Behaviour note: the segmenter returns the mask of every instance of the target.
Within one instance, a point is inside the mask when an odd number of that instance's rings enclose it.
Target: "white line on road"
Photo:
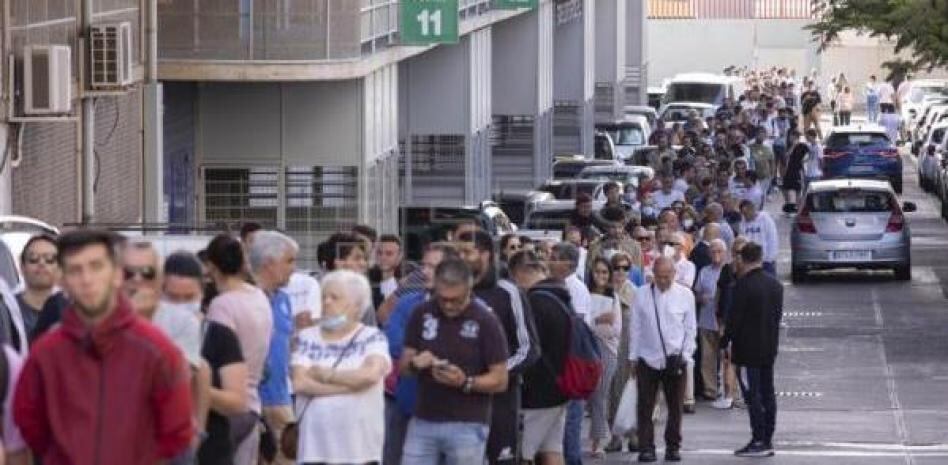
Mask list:
[[[881,333],[876,336],[878,343],[880,357],[885,374],[888,394],[894,418],[899,441],[904,446],[909,440],[905,418],[898,395],[895,377],[886,355],[884,338]],[[884,320],[877,290],[873,288],[871,291],[871,299],[877,326],[880,330],[884,329]],[[915,463],[912,452],[907,449],[903,449],[903,455],[906,465],[914,465]]]
[[[903,451],[863,451],[822,449],[802,450],[790,450],[778,449],[775,455],[782,456],[821,457],[862,457],[866,458],[879,457],[906,457],[907,461],[912,459]],[[729,456],[734,454],[733,450],[719,449],[700,449],[696,450],[686,450],[682,451],[682,456],[703,455],[710,455]],[[948,452],[916,452],[912,455],[920,457],[948,457]]]

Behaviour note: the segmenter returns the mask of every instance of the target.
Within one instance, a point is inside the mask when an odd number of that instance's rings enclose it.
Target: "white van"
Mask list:
[[[691,102],[711,104],[716,108],[722,106],[726,98],[730,98],[736,101],[744,90],[744,81],[740,78],[704,73],[686,73],[677,75],[669,81],[663,99],[663,106],[671,103],[682,102]]]

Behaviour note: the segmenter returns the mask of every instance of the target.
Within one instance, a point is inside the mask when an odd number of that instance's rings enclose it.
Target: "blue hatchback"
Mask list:
[[[823,170],[824,178],[872,178],[888,180],[897,193],[902,193],[902,160],[896,147],[881,127],[842,127],[833,129],[825,140],[823,158]]]

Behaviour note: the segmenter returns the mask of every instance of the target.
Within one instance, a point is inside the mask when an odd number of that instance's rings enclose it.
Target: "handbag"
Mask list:
[[[299,433],[299,423],[314,398],[310,397],[306,402],[296,420],[287,424],[280,438],[280,450],[284,457],[295,461],[298,455]],[[356,340],[364,328],[363,326],[355,334],[341,352],[339,356],[331,368],[336,369],[348,351],[353,347]]]
[[[651,291],[655,318],[663,354],[666,360],[665,368],[662,372],[667,375],[678,376],[683,375],[687,365],[681,353],[677,354],[669,355],[666,350],[665,343],[661,326],[655,291],[655,285],[651,284]],[[686,333],[682,341],[682,349],[685,338],[688,338]]]

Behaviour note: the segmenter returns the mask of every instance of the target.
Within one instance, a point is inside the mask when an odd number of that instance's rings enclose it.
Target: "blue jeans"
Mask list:
[[[878,121],[879,117],[880,105],[879,100],[876,96],[876,98],[867,98],[867,121],[874,123]]]
[[[573,400],[568,403],[564,439],[564,456],[566,465],[582,465],[582,442],[581,438],[582,430],[582,424],[584,413],[584,401],[580,400]]]
[[[774,433],[776,421],[777,407],[775,395],[773,366],[754,367],[740,366],[737,369],[738,378],[750,419],[753,440],[771,444]]]
[[[489,429],[488,425],[480,423],[454,422],[432,422],[413,417],[409,423],[403,452],[402,465],[477,465],[484,463]]]

